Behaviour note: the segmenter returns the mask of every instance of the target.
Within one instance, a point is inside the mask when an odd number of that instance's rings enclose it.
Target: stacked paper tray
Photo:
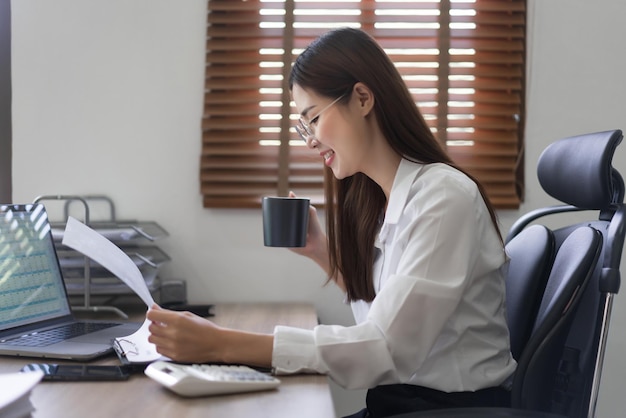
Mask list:
[[[160,281],[159,274],[163,265],[170,261],[170,257],[155,245],[155,241],[168,237],[168,232],[154,221],[122,220],[117,218],[115,205],[110,197],[103,195],[64,195],[56,194],[38,196],[33,202],[49,201],[46,205],[49,214],[55,212],[57,221],[50,219],[51,231],[67,289],[72,301],[72,308],[96,311],[113,311],[125,316],[123,312],[113,305],[120,304],[125,300],[136,298],[135,292],[124,282],[96,262],[62,244],[65,232],[66,223],[71,217],[91,228],[125,252],[135,264],[145,281],[150,294],[160,291]],[[100,306],[92,305],[92,296],[97,296],[98,300],[103,301]],[[57,205],[54,212],[49,210],[52,205]]]
[[[158,247],[154,246],[128,246],[120,247],[131,259],[140,270],[158,269],[165,263],[170,261],[170,257]],[[71,278],[84,278],[85,257],[80,253],[60,245],[56,249],[65,280]],[[89,259],[89,266],[91,273],[91,278],[103,277],[109,274],[107,270],[95,261]]]
[[[155,241],[167,237],[168,233],[160,226],[154,222],[128,221],[98,221],[89,223],[89,227],[95,230],[106,238],[119,245],[132,245],[147,241]],[[56,243],[62,241],[65,227],[65,223],[51,223],[53,237]]]
[[[90,295],[95,296],[113,296],[132,295],[134,294],[127,285],[118,278],[113,276],[108,277],[94,278],[90,279]],[[65,279],[66,288],[70,296],[80,296],[84,294],[84,279]],[[156,271],[142,272],[148,290],[152,293],[156,292],[160,287],[161,281]]]
[[[116,295],[127,294],[133,292],[123,282],[98,263],[90,259],[86,260],[82,254],[60,245],[56,248],[67,290],[70,295],[78,295],[83,293],[85,288],[85,262],[89,268],[90,290],[91,295]],[[130,258],[140,271],[145,280],[148,287],[151,291],[156,291],[159,286],[158,273],[161,266],[170,261],[170,257],[157,246],[146,246],[132,245],[120,247]]]

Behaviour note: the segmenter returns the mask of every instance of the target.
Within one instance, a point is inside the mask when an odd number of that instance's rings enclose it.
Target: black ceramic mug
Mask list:
[[[297,197],[264,197],[262,201],[263,226],[264,238],[264,245],[271,247],[304,247],[306,244],[306,239],[308,227],[310,199]]]

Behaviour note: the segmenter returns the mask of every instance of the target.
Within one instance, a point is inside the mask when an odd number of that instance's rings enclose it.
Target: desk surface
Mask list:
[[[58,417],[74,418],[93,417],[225,417],[295,417],[304,418],[308,417],[321,418],[335,416],[327,377],[318,375],[280,376],[281,384],[277,390],[262,392],[187,399],[177,396],[142,374],[132,375],[128,381],[114,382],[42,382],[35,387],[31,400],[36,409],[33,418]],[[258,332],[272,332],[275,325],[286,325],[312,329],[317,323],[315,308],[307,304],[291,304],[220,304],[216,306],[214,322],[220,325]],[[0,357],[0,373],[17,372],[25,363],[46,361],[38,359]],[[117,358],[113,355],[93,363],[98,364],[119,364]]]

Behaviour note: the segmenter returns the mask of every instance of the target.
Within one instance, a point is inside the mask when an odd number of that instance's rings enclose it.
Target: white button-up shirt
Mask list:
[[[500,385],[514,372],[516,364],[510,353],[508,329],[505,318],[505,288],[501,268],[505,262],[505,254],[484,202],[474,182],[462,173],[444,164],[420,164],[402,160],[397,172],[389,199],[384,221],[375,244],[378,254],[374,266],[375,299],[370,303],[359,301],[352,303],[356,326],[320,325],[311,330],[280,326],[275,328],[272,365],[277,373],[317,372],[327,374],[340,385],[349,389],[365,389],[384,384],[410,383],[448,392],[471,391]]]

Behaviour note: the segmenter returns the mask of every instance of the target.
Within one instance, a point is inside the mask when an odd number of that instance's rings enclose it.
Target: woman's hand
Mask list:
[[[222,361],[220,342],[222,329],[209,320],[188,312],[179,312],[167,310],[155,305],[147,312],[147,319],[152,322],[149,327],[150,335],[148,341],[156,345],[157,352],[176,361],[183,362],[211,362]]]
[[[147,313],[147,319],[152,322],[149,326],[150,335],[148,341],[155,344],[158,353],[178,362],[196,363],[215,362],[242,364],[265,367],[271,367],[273,346],[273,335],[247,332],[221,327],[206,319],[189,312],[182,312],[172,311],[161,308],[157,305],[153,305]]]
[[[330,269],[328,248],[328,244],[326,235],[322,228],[316,209],[312,204],[309,208],[309,218],[307,238],[305,247],[294,247],[288,248],[293,252],[309,258],[315,262],[329,275]],[[342,291],[346,291],[342,276],[340,275],[331,279]],[[296,197],[295,192],[290,192],[288,197]]]
[[[320,264],[320,261],[328,259],[328,250],[326,236],[322,228],[316,209],[313,205],[309,205],[309,218],[306,243],[305,247],[294,247],[288,248],[293,252],[306,257],[310,258],[319,264],[325,269],[328,267]],[[290,192],[289,197],[295,198],[296,196],[294,192]]]

